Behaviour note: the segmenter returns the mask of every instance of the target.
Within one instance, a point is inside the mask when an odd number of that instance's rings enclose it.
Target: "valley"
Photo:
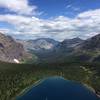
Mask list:
[[[0,0],[0,100],[100,100],[100,0]]]
[[[68,80],[73,80],[88,86],[89,87],[91,87],[94,92],[98,95],[100,95],[100,58],[99,60],[100,52],[100,45],[99,47],[100,39],[100,34],[91,38],[86,40],[82,40],[78,38],[68,39],[65,40],[61,42],[56,41],[52,39],[46,38],[40,38],[42,39],[24,41],[22,40],[16,40],[11,37],[1,34],[0,37],[0,64],[0,100],[15,100],[17,96],[21,94],[24,89],[31,86],[41,79],[53,76],[60,76]]]

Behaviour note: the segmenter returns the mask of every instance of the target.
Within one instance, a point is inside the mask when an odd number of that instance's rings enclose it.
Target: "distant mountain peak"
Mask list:
[[[77,42],[84,41],[78,37],[75,38],[70,39],[66,39],[62,42],[74,43],[75,42],[76,43]]]
[[[23,42],[22,40],[21,42],[24,46],[24,48],[36,51],[43,51],[52,50],[59,42],[49,38],[37,38],[39,39],[25,41]]]
[[[64,39],[67,40],[83,40],[81,38],[77,37],[70,39]]]
[[[100,50],[100,34],[99,34],[95,36],[93,36],[93,37],[88,39],[81,44],[80,47],[81,48],[85,50],[98,50],[96,49]]]
[[[61,42],[62,46],[67,47],[73,47],[83,42],[84,40],[81,39],[77,37],[78,38],[66,39],[65,40]]]

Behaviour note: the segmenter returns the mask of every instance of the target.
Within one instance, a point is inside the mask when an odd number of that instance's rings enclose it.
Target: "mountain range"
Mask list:
[[[26,41],[13,39],[11,36],[3,35],[5,34],[0,33],[0,81],[1,81],[0,86],[0,91],[1,97],[0,95],[0,100],[15,100],[18,96],[25,89],[29,86],[32,86],[34,82],[35,83],[42,78],[44,78],[52,76],[59,76],[64,77],[69,80],[74,80],[83,84],[86,84],[83,86],[87,86],[91,88],[88,89],[92,89],[95,94],[100,95],[100,68],[100,63],[93,63],[96,62],[100,62],[100,53],[99,55],[100,47],[100,34],[91,38],[86,40],[82,40],[79,38],[67,39],[61,42],[56,41],[52,39],[47,38],[43,38],[34,40],[30,40]],[[13,63],[34,63],[32,64],[11,64]],[[86,63],[88,62],[94,62],[92,63]],[[83,62],[81,64],[80,60],[81,61]],[[36,60],[35,64],[34,60]],[[11,63],[6,63],[9,62]]]
[[[100,60],[100,34],[99,34],[95,36],[86,40],[83,40],[79,38],[67,39],[63,40],[65,41],[59,42],[52,39],[46,38],[40,38],[35,40],[21,41],[22,42],[19,42],[23,44],[25,49],[29,52],[36,55],[38,57],[38,61],[43,62],[52,63],[59,62],[76,61],[83,61],[81,62],[86,61],[90,62],[92,61],[99,62]]]
[[[99,62],[100,60],[100,34],[97,35],[93,37],[86,40],[83,40],[79,38],[67,39],[61,42],[48,38],[41,38],[33,40],[14,40],[12,37],[4,35],[5,34],[0,33],[0,60],[9,62],[13,62],[20,61],[20,62],[28,59],[34,59],[31,57],[36,57],[37,59],[38,57],[37,62],[42,62],[50,63],[59,62],[76,61],[85,61],[92,62],[90,61]]]

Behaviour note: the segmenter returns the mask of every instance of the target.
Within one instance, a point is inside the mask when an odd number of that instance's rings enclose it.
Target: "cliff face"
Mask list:
[[[4,35],[5,34],[0,33],[0,60],[3,61],[9,62],[16,63],[23,61],[25,59],[29,59],[27,58],[32,57],[27,53],[26,52],[24,49],[22,44],[16,42],[12,37]]]

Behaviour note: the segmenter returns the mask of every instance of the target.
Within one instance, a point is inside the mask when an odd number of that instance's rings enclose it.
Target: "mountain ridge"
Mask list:
[[[28,53],[24,50],[23,45],[17,42],[10,36],[8,36],[2,33],[0,33],[0,60],[3,61],[14,63],[19,63],[25,59],[30,58],[32,57],[29,55],[29,53]]]
[[[38,58],[39,58],[38,60],[42,61],[46,62],[45,61],[49,62],[66,61],[68,60],[68,58],[74,59],[76,61],[96,61],[100,61],[100,34],[97,35],[93,37],[86,40],[83,40],[79,38],[67,39],[66,39],[61,42],[59,42],[55,40],[48,38],[41,38],[33,40],[29,40],[25,41],[21,40],[14,40],[11,36],[7,36],[1,33],[0,34],[0,53],[1,57],[0,60],[2,60],[10,62],[14,62],[14,61],[23,59],[27,54],[34,55]],[[12,61],[9,60],[10,58],[14,60]],[[31,57],[30,55],[29,57]]]

